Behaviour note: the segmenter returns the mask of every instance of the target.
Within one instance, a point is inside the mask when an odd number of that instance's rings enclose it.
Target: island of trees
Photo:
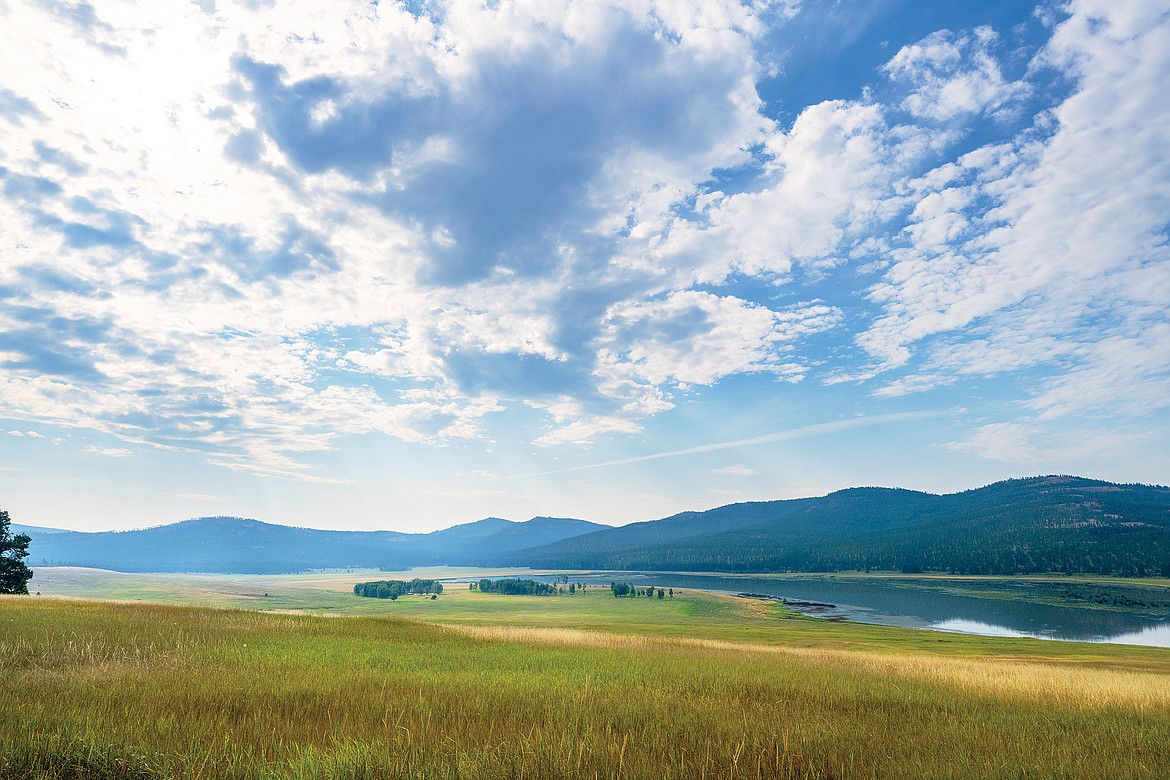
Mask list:
[[[365,597],[395,600],[401,595],[429,595],[433,598],[443,592],[443,585],[437,580],[415,578],[409,581],[399,580],[386,580],[358,583],[353,588],[355,595]]]
[[[563,585],[544,583],[529,579],[507,578],[494,580],[486,578],[469,582],[469,589],[474,591],[498,593],[506,595],[556,595],[564,593],[573,594],[586,589],[586,585],[582,583],[572,583],[564,582]]]
[[[674,598],[674,592],[673,588],[664,589],[660,587],[650,586],[643,588],[635,586],[628,582],[611,582],[610,587],[611,591],[615,598],[644,596],[652,598],[664,599],[668,594],[670,598]]]

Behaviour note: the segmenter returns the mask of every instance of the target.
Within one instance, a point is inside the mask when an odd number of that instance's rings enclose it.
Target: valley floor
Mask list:
[[[689,591],[667,598],[613,598],[606,587],[557,597],[502,596],[450,585],[438,599],[408,596],[393,602],[352,596],[353,582],[389,576],[367,572],[291,577],[197,577],[41,569],[33,583],[43,595],[0,598],[0,778],[472,778],[553,777],[1162,778],[1170,761],[1170,650],[958,635],[815,620],[795,615],[774,603]]]

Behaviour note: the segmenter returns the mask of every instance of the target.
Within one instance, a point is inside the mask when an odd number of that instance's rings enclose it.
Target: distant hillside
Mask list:
[[[544,545],[604,527],[597,524],[573,519],[538,517],[523,523],[491,518],[426,534],[411,534],[388,531],[356,532],[296,528],[233,517],[204,517],[143,530],[97,533],[30,531],[29,566],[58,565],[86,566],[130,572],[286,573],[323,568],[376,568],[396,570],[429,565],[490,565],[520,549]]]
[[[1122,485],[1068,476],[1051,476],[1006,481],[962,493],[938,495],[898,489],[855,488],[817,498],[738,504],[598,531],[515,554],[503,562],[549,568],[756,572],[861,570],[937,571],[972,574],[1005,574],[1053,572],[1170,576],[1170,488],[1141,485]]]
[[[63,533],[68,532],[64,529],[60,529],[11,523],[10,526],[10,532],[13,534],[46,534]]]
[[[948,496],[888,488],[854,488],[815,498],[737,504],[614,528],[576,519],[538,517],[522,523],[490,518],[426,534],[332,531],[288,527],[233,517],[200,518],[139,531],[84,533],[24,527],[32,538],[28,565],[79,565],[127,571],[257,573],[281,573],[323,568],[376,568],[398,570],[427,565],[531,566],[540,568],[760,572],[861,570],[934,571],[974,574],[1054,572],[1170,576],[1170,488],[1116,484],[1064,475],[1006,481]]]

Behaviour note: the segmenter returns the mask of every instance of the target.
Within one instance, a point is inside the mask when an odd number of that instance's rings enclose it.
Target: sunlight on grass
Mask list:
[[[0,776],[17,780],[87,777],[362,778],[423,777],[501,778],[880,777],[1157,777],[1170,760],[1170,654],[1163,650],[956,637],[937,643],[925,632],[794,619],[773,605],[694,592],[671,600],[614,598],[601,590],[579,597],[509,597],[460,591],[432,602],[381,604],[382,617],[340,617],[28,597],[0,599]]]
[[[914,656],[786,647],[703,639],[665,639],[649,636],[627,635],[566,629],[453,626],[451,630],[481,639],[555,646],[573,646],[641,651],[659,650],[671,645],[704,648],[736,656],[781,656],[785,661],[834,667],[862,668],[882,676],[937,683],[965,693],[1021,700],[1038,700],[1081,708],[1134,707],[1141,710],[1170,710],[1170,678],[1119,670],[1070,667],[1066,665],[1014,662],[1010,658],[972,659],[931,656]]]
[[[11,736],[0,741],[5,770],[13,777],[618,777],[998,777],[1008,773],[1079,777],[1158,776],[1152,769],[1166,762],[1170,699],[1170,655],[1165,650],[979,637],[826,622],[799,617],[773,603],[688,591],[673,599],[613,598],[605,587],[560,597],[501,596],[449,585],[440,598],[362,599],[350,591],[366,573],[270,577],[109,577],[84,571],[56,573],[60,584],[130,600],[149,599],[169,586],[168,600],[220,606],[248,603],[249,611],[117,604],[45,598],[2,601],[0,669],[20,682],[1,701]],[[1122,765],[1103,755],[1125,752]]]

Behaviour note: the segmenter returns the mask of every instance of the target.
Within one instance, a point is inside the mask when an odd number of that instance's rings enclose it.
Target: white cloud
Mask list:
[[[600,394],[620,404],[622,417],[605,417],[604,430],[633,432],[639,429],[631,420],[673,408],[673,394],[715,384],[731,374],[765,373],[787,382],[801,382],[809,367],[796,358],[794,346],[806,337],[830,330],[840,325],[840,312],[818,302],[776,311],[733,297],[695,291],[678,291],[659,299],[617,303],[605,314],[604,329],[597,340],[597,360],[593,372]],[[573,431],[592,431],[603,424],[599,418],[578,419],[564,435],[574,437]],[[545,435],[543,442],[558,441],[562,434]]]
[[[1029,426],[1013,422],[985,424],[976,429],[963,441],[949,445],[950,449],[975,453],[984,458],[1011,462],[1033,462],[1042,459],[1032,440],[1034,433]]]
[[[116,457],[114,458],[128,457],[134,454],[131,450],[124,448],[118,448],[108,447],[104,448],[90,445],[84,448],[83,452],[109,457]]]
[[[937,412],[912,412],[888,414],[870,417],[858,417],[802,426],[797,428],[737,440],[697,445],[685,448],[575,466],[549,471],[530,474],[513,475],[502,479],[518,479],[562,474],[700,454],[730,449],[799,440],[875,426],[895,424],[943,416]]]
[[[741,464],[737,464],[713,469],[714,473],[723,475],[740,477],[745,476],[753,476],[760,473],[757,469]]]
[[[734,374],[786,381],[884,375],[881,397],[958,384],[958,379],[1051,366],[1051,378],[1032,385],[1024,409],[1040,421],[1088,408],[1143,413],[1165,406],[1168,197],[1167,23],[1152,4],[1075,2],[1024,80],[1005,79],[992,31],[937,33],[899,51],[886,67],[900,105],[883,105],[869,93],[798,108],[789,127],[768,116],[756,86],[770,66],[760,45],[799,3],[449,1],[416,16],[398,4],[292,2],[280,7],[224,0],[206,13],[197,4],[102,3],[88,27],[33,2],[9,2],[0,39],[5,99],[22,109],[0,118],[0,248],[0,415],[31,424],[89,428],[131,443],[197,453],[234,470],[339,482],[309,466],[347,435],[382,434],[408,442],[439,443],[482,436],[486,418],[522,406],[545,415],[528,437],[545,446],[641,432],[644,419]],[[1028,80],[1044,67],[1069,74],[1072,94],[1020,135],[951,159],[963,123],[992,117],[1004,124],[1037,95]],[[808,345],[849,328],[868,361]],[[865,300],[843,288],[878,279]],[[833,297],[801,288],[830,279]],[[730,285],[745,278],[761,288],[742,294]],[[740,186],[713,183],[730,170]]]
[[[703,199],[698,218],[676,219],[663,242],[652,250],[659,263],[689,271],[698,283],[720,282],[734,272],[785,280],[799,264],[834,264],[852,242],[861,240],[867,231],[891,217],[899,207],[895,184],[930,143],[929,137],[910,128],[891,128],[880,106],[869,103],[830,101],[811,106],[802,111],[787,133],[776,127],[765,139],[766,166],[758,190],[728,195],[718,191]]]
[[[901,105],[914,116],[937,121],[986,112],[992,114],[1008,112],[1029,91],[1026,83],[1006,81],[992,50],[999,37],[990,27],[980,27],[968,34],[958,35],[948,30],[933,33],[917,43],[903,48],[885,65],[884,71],[894,79],[912,83],[914,88]]]
[[[1070,95],[1015,143],[979,149],[940,169],[945,175],[920,179],[920,197],[884,280],[870,291],[883,313],[857,340],[886,370],[919,360],[917,376],[894,380],[879,392],[886,395],[953,382],[957,375],[989,376],[1050,366],[1049,378],[1032,380],[1030,405],[1042,420],[1074,412],[1140,414],[1167,407],[1167,342],[1168,248],[1165,240],[1170,202],[1165,185],[1170,179],[1170,108],[1162,96],[1170,79],[1170,20],[1141,3],[1103,4],[1071,3],[1069,19],[1060,25],[1038,61],[1065,70],[1074,81]]]
[[[188,492],[181,493],[166,493],[165,495],[187,500],[200,501],[218,501],[223,500],[218,496],[209,494]]]
[[[831,307],[815,304],[780,313],[733,297],[693,291],[679,291],[659,300],[616,305],[610,310],[600,352],[601,363],[613,378],[622,376],[652,385],[711,385],[729,374],[747,372],[768,372],[790,380],[800,380],[805,368],[784,358],[798,338],[838,326],[841,315]]]
[[[944,445],[948,450],[972,453],[986,459],[1028,466],[1037,471],[1051,471],[1063,464],[1089,464],[1099,468],[1101,463],[1150,444],[1155,435],[1148,430],[1135,430],[1128,426],[1120,427],[1112,420],[1083,419],[1070,426],[1054,426],[1048,421],[1025,417],[1016,421],[986,424],[975,428],[964,439]]]
[[[1170,398],[1167,393],[1167,371],[1170,366],[1170,323],[1161,322],[1139,333],[1110,333],[1085,347],[1078,366],[1047,383],[1026,405],[1037,412],[1040,419],[1049,419],[1089,411],[1119,414],[1125,418],[1138,417],[1170,406]]]
[[[637,433],[642,427],[632,420],[609,416],[597,416],[591,415],[569,421],[562,424],[535,440],[534,443],[540,446],[546,446],[568,444],[591,444],[600,436],[616,433],[623,434]]]
[[[80,337],[58,344],[47,330],[23,332],[20,352],[4,358],[28,369],[4,379],[3,410],[51,424],[78,425],[161,447],[207,449],[233,468],[304,475],[298,454],[331,449],[337,434],[379,431],[411,442],[478,436],[478,420],[503,408],[491,388],[471,391],[452,363],[462,354],[529,355],[556,362],[593,360],[587,332],[568,339],[554,300],[605,258],[573,245],[580,233],[607,242],[612,209],[636,222],[660,220],[717,166],[739,162],[769,124],[759,116],[751,38],[762,28],[753,8],[740,3],[451,3],[432,18],[393,5],[290,3],[278,15],[251,3],[219,2],[213,10],[131,3],[96,7],[93,29],[81,29],[31,3],[16,4],[0,42],[15,67],[5,87],[31,100],[40,120],[4,124],[4,165],[26,196],[0,200],[0,215],[13,262],[0,271],[0,283],[39,303],[41,319],[67,311]],[[563,419],[565,439],[588,439],[582,428],[631,431],[636,422],[615,418],[604,426]],[[4,324],[19,333],[27,315],[18,312]],[[420,287],[430,274],[459,284]],[[404,110],[419,121],[394,124]],[[473,258],[476,245],[496,254]]]

